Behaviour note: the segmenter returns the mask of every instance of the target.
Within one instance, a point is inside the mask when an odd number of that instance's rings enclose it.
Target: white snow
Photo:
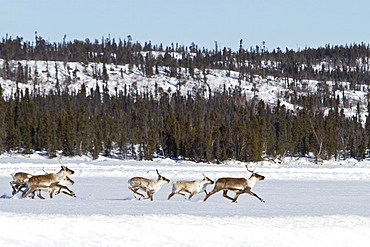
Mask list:
[[[100,157],[97,161],[86,157],[62,158],[62,163],[76,172],[71,177],[76,184],[67,186],[76,193],[77,199],[64,195],[58,195],[53,199],[21,199],[19,195],[11,197],[11,173],[22,171],[34,174],[43,174],[43,169],[48,172],[57,172],[60,167],[58,159],[48,159],[39,154],[24,156],[13,154],[2,154],[0,158],[0,246],[202,246],[368,246],[370,239],[370,160],[359,162],[355,160],[327,161],[318,166],[307,159],[286,159],[282,165],[269,162],[249,163],[248,167],[265,176],[265,180],[257,183],[253,191],[266,201],[265,205],[255,198],[248,195],[241,195],[236,205],[224,198],[221,191],[210,197],[206,202],[202,202],[204,194],[195,195],[191,201],[184,200],[182,196],[176,195],[168,202],[167,197],[171,191],[171,184],[165,185],[154,196],[154,201],[137,201],[127,187],[127,180],[134,176],[141,176],[153,179],[157,178],[155,169],[172,182],[178,180],[202,180],[202,173],[211,178],[249,176],[242,162],[230,161],[220,165],[179,161],[157,158],[153,161],[142,161],[124,160]],[[211,191],[213,186],[208,186],[206,190]]]
[[[229,76],[227,70],[208,69],[206,76],[207,80],[205,83],[203,72],[195,68],[195,78],[191,77],[186,69],[182,68],[180,72],[182,79],[171,77],[166,73],[167,67],[159,67],[159,73],[147,78],[140,69],[135,66],[107,64],[106,67],[109,78],[108,83],[103,83],[102,79],[94,79],[94,75],[101,74],[103,70],[103,63],[89,63],[53,61],[13,61],[7,61],[14,74],[20,63],[24,68],[28,67],[29,75],[32,79],[25,83],[17,83],[0,77],[0,84],[5,99],[12,97],[18,88],[23,92],[27,89],[32,93],[35,89],[37,93],[46,94],[57,91],[57,81],[59,81],[61,91],[69,90],[70,93],[79,91],[84,83],[88,93],[98,85],[101,93],[103,86],[107,87],[111,96],[126,89],[128,94],[136,94],[146,92],[151,92],[155,95],[155,87],[156,83],[158,92],[174,93],[179,91],[182,95],[193,94],[199,90],[204,91],[204,96],[208,97],[210,93],[221,92],[225,89],[232,91],[239,87],[248,100],[254,99],[263,101],[271,106],[276,106],[278,99],[287,109],[296,110],[299,106],[293,104],[284,97],[288,95],[306,95],[317,92],[321,84],[326,83],[328,90],[333,90],[333,95],[341,100],[339,110],[343,109],[346,116],[356,116],[357,112],[357,103],[359,103],[361,120],[364,124],[368,114],[367,109],[367,100],[368,88],[363,85],[355,90],[350,90],[350,82],[337,82],[343,88],[334,90],[335,83],[331,81],[326,82],[311,80],[296,81],[291,78],[276,78],[272,76],[261,76],[255,75],[252,82],[244,80],[239,82],[239,73],[231,70]],[[0,67],[4,66],[5,60],[0,59]],[[347,99],[347,104],[343,105],[343,97]]]

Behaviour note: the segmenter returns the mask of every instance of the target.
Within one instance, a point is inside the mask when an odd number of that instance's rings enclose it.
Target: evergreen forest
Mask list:
[[[370,118],[361,119],[359,105],[357,114],[347,117],[342,109],[346,102],[336,97],[331,89],[326,88],[299,97],[289,96],[300,107],[295,110],[288,109],[278,101],[274,107],[259,99],[248,100],[238,88],[231,90],[226,89],[205,95],[202,91],[184,95],[179,92],[171,93],[138,92],[134,95],[124,90],[111,93],[104,87],[89,89],[83,84],[78,92],[57,91],[46,94],[15,89],[13,97],[5,98],[0,87],[0,151],[5,152],[10,150],[25,153],[44,151],[51,157],[55,157],[57,151],[62,151],[65,156],[89,155],[96,159],[101,155],[150,160],[156,155],[173,158],[189,159],[194,161],[218,163],[230,159],[242,161],[259,161],[263,159],[281,159],[287,155],[301,157],[313,154],[316,160],[353,158],[362,159],[367,158],[370,145]],[[151,77],[164,67],[170,77],[181,77],[180,70],[186,70],[189,78],[196,78],[195,71],[201,71],[206,82],[207,70],[214,69],[238,72],[240,81],[252,81],[254,75],[291,79],[297,84],[303,80],[332,81],[336,87],[341,88],[340,82],[349,82],[347,90],[359,90],[368,91],[370,82],[369,70],[370,46],[362,43],[339,46],[326,45],[319,48],[307,48],[297,51],[277,48],[269,51],[264,44],[246,49],[240,39],[240,48],[236,51],[226,48],[220,48],[216,41],[213,49],[200,48],[194,42],[189,46],[174,44],[167,46],[134,42],[130,36],[123,40],[104,38],[100,40],[66,41],[51,43],[36,35],[34,41],[25,41],[21,38],[4,37],[0,43],[0,56],[5,62],[0,71],[0,79],[25,83],[31,79],[27,69],[21,66],[9,67],[8,61],[35,60],[126,65],[138,67],[147,77]],[[105,71],[96,80],[110,80]]]

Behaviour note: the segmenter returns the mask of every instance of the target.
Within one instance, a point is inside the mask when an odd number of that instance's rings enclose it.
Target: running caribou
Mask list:
[[[186,200],[186,195],[180,192],[186,192],[190,194],[188,198],[189,201],[195,194],[198,194],[204,191],[207,196],[206,186],[209,184],[214,184],[214,181],[202,174],[203,176],[203,180],[199,181],[177,181],[173,183],[172,192],[168,197],[168,201],[169,200],[176,194],[182,195]]]
[[[16,172],[18,173],[11,174],[13,181],[10,182],[10,184],[13,190],[12,193],[12,195],[14,195],[20,191],[24,192],[21,189],[25,187],[26,187],[26,183],[31,176],[32,178],[32,175],[28,173],[22,172]]]
[[[51,173],[43,175],[39,175],[33,176],[29,178],[26,184],[27,189],[23,192],[22,197],[25,197],[38,190],[42,190],[49,186],[58,184],[65,179],[68,175],[73,175],[74,171],[62,165],[61,170],[57,173]]]
[[[21,191],[23,192],[23,190],[22,189],[27,187],[26,184],[29,178],[33,176],[33,175],[28,173],[22,172],[12,173],[11,175],[13,179],[14,180],[10,182],[10,184],[13,190],[12,193],[12,195],[14,195]],[[43,170],[45,174],[48,174],[44,169]]]
[[[41,199],[46,199],[41,195],[41,191],[45,191],[49,193],[50,200],[51,199],[52,199],[54,194],[55,195],[62,193],[68,195],[72,197],[76,197],[75,193],[66,186],[64,185],[73,185],[74,183],[73,179],[72,181],[67,175],[65,178],[58,182],[55,182],[51,184],[48,186],[39,186],[37,192],[38,192],[37,196]],[[34,198],[34,195],[32,195],[32,198]]]
[[[223,196],[228,199],[235,203],[236,203],[238,198],[240,195],[245,193],[255,197],[259,199],[261,202],[265,203],[265,201],[256,194],[255,193],[251,191],[255,185],[257,181],[261,181],[265,179],[265,177],[254,172],[254,169],[253,171],[249,170],[247,164],[246,167],[247,171],[251,172],[252,174],[248,179],[244,178],[221,178],[216,181],[213,191],[212,191],[208,194],[206,196],[203,201],[205,202],[209,197],[218,192],[222,190],[223,190]],[[231,197],[227,195],[228,190],[236,192],[236,194],[234,198]]]
[[[144,199],[150,199],[152,202],[154,193],[158,191],[163,185],[169,183],[170,181],[171,180],[167,179],[159,174],[158,170],[156,170],[156,171],[158,175],[158,179],[156,180],[149,179],[141,177],[135,177],[131,178],[128,182],[130,186],[128,187],[133,193],[136,198],[135,194],[140,195],[139,200]],[[145,196],[137,191],[140,189],[147,193],[147,197],[143,197]]]

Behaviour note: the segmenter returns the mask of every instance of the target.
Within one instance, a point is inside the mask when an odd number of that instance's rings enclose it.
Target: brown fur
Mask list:
[[[164,177],[159,174],[158,170],[156,170],[156,171],[158,175],[158,179],[156,180],[146,179],[148,178],[136,177],[132,178],[127,182],[130,184],[129,189],[135,194],[139,195],[141,197],[138,199],[150,199],[152,202],[154,193],[160,189],[163,185],[168,183],[171,181]],[[139,189],[144,191],[147,193],[147,197],[144,197],[144,195],[138,192]]]
[[[11,174],[13,178],[13,181],[10,182],[10,184],[13,190],[12,193],[12,195],[14,195],[20,191],[21,191],[22,188],[26,187],[26,183],[29,178],[33,176],[32,175],[28,173],[21,172],[17,172],[19,173]]]
[[[202,181],[177,181],[173,183],[172,192],[173,193],[169,194],[168,199],[169,200],[176,194],[182,195],[186,200],[186,194],[180,192],[185,192],[190,194],[188,198],[189,201],[195,194],[200,194],[198,193],[205,192],[207,196],[206,186],[209,184],[214,184],[214,182],[203,174],[203,178],[204,177]]]
[[[223,190],[223,197],[224,197],[236,203],[238,198],[240,195],[245,193],[255,197],[259,199],[262,203],[266,202],[256,194],[250,190],[254,188],[254,184],[258,181],[264,180],[265,177],[256,173],[253,171],[248,170],[247,166],[247,170],[252,173],[252,174],[249,179],[243,178],[221,178],[217,180],[213,190],[204,198],[205,202],[209,197],[218,192],[222,190]],[[233,198],[227,195],[227,193],[230,189],[230,191],[235,191],[236,193],[235,197]]]
[[[63,180],[66,176],[71,175],[75,172],[71,170],[64,166],[61,166],[61,170],[57,173],[52,173],[43,175],[33,176],[32,177],[28,179],[27,186],[27,190],[23,192],[22,196],[25,197],[36,191],[40,189],[44,189],[54,183],[58,183]]]
[[[39,186],[38,192],[37,196],[41,199],[45,199],[45,198],[41,196],[41,191],[45,191],[49,193],[50,200],[51,199],[52,199],[54,194],[55,195],[56,195],[60,193],[63,193],[72,197],[76,197],[74,192],[70,190],[67,186],[63,186],[67,184],[69,184],[73,185],[74,183],[73,179],[72,181],[67,175],[67,177],[58,183],[58,182],[53,183],[49,186]],[[60,184],[65,184],[63,185]]]

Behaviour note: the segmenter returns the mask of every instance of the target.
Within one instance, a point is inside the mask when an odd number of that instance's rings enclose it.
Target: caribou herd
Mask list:
[[[206,195],[203,201],[205,202],[212,195],[222,190],[224,197],[236,204],[238,197],[242,194],[248,194],[255,197],[264,203],[265,201],[252,191],[257,181],[263,181],[265,177],[249,169],[246,164],[246,170],[252,174],[249,178],[241,178],[225,177],[217,179],[215,182],[203,174],[203,179],[200,181],[177,181],[172,184],[172,191],[168,197],[168,201],[176,194],[180,195],[189,200],[195,195],[204,192]],[[13,179],[10,183],[13,190],[12,193],[14,195],[21,192],[23,198],[28,197],[34,198],[35,192],[40,199],[46,199],[41,195],[41,191],[45,191],[49,193],[50,200],[55,195],[62,193],[76,198],[76,194],[65,185],[73,185],[75,182],[68,177],[75,172],[62,164],[60,172],[54,173],[46,173],[42,175],[33,175],[22,172],[18,172],[12,175]],[[145,199],[153,200],[153,196],[163,185],[167,184],[171,181],[163,176],[156,170],[158,176],[158,180],[149,179],[141,177],[134,177],[128,180],[129,188],[134,194],[134,197],[139,196],[138,200]],[[207,194],[206,187],[211,184],[215,184],[213,190]],[[227,195],[228,191],[236,192],[234,198]],[[139,193],[140,190],[147,194],[146,198],[142,193]],[[188,199],[184,193],[189,193]]]
[[[32,196],[30,198],[34,198],[36,191],[37,195],[40,199],[46,199],[41,195],[41,191],[45,191],[49,193],[49,197],[52,199],[55,194],[63,193],[72,197],[76,197],[74,192],[69,189],[66,185],[74,184],[74,181],[67,176],[74,174],[74,171],[62,165],[60,171],[56,173],[48,173],[41,175],[33,175],[26,173],[22,172],[18,172],[10,175],[13,177],[13,181],[9,182],[13,190],[12,193],[14,195],[22,191],[22,197]]]
[[[203,174],[203,180],[199,181],[177,181],[172,184],[172,192],[168,195],[168,201],[176,194],[182,195],[186,200],[186,196],[183,192],[189,193],[189,197],[187,199],[189,200],[196,194],[204,192],[206,195],[203,201],[205,201],[212,195],[222,190],[223,190],[223,196],[236,204],[238,197],[242,194],[249,194],[257,198],[264,203],[265,201],[252,191],[257,181],[261,181],[265,179],[265,177],[251,170],[246,166],[248,172],[252,173],[248,179],[244,178],[234,178],[230,177],[220,178],[215,182]],[[153,196],[163,185],[167,184],[171,181],[163,176],[156,170],[159,179],[155,180],[139,177],[134,177],[129,180],[129,188],[134,194],[139,196],[139,200],[144,199],[148,199],[153,200]],[[213,190],[209,193],[207,193],[206,188],[208,184],[215,184]],[[233,198],[226,194],[230,191],[235,192],[235,197]],[[147,197],[137,191],[143,190],[147,195]]]

